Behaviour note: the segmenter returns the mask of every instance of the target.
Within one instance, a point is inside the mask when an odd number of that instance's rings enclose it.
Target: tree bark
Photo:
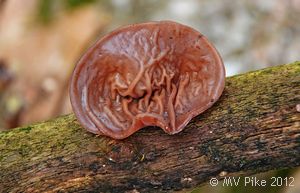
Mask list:
[[[150,127],[141,130],[125,140],[114,140],[106,137],[94,135],[85,131],[79,124],[73,114],[67,115],[45,122],[19,128],[6,132],[0,132],[0,192],[127,192],[168,192],[196,187],[208,181],[211,177],[224,178],[224,176],[247,175],[280,168],[292,168],[300,165],[300,61],[292,64],[278,66],[227,78],[224,92],[215,105],[204,113],[194,118],[182,132],[172,136],[164,133],[161,129]]]

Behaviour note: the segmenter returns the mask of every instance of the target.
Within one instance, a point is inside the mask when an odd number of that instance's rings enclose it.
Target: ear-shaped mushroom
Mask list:
[[[99,40],[85,53],[76,66],[71,79],[70,96],[74,112],[80,123],[90,132],[109,136],[118,139],[126,138],[138,130],[146,126],[160,126],[167,134],[174,134],[180,132],[188,123],[191,119],[212,106],[220,96],[224,88],[225,72],[221,58],[215,49],[202,34],[187,26],[169,21],[163,21],[130,25],[116,30]]]

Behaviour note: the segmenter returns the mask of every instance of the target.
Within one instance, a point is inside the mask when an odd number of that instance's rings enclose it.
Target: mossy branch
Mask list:
[[[91,191],[102,192],[121,192],[135,190],[139,192],[163,192],[196,187],[206,182],[212,177],[223,178],[224,174],[231,175],[251,174],[274,169],[300,166],[300,61],[291,64],[274,67],[227,78],[225,90],[219,101],[210,109],[194,119],[181,133],[171,136],[156,128],[146,128],[124,140],[113,140],[106,137],[94,135],[85,131],[78,123],[73,114],[60,117],[46,122],[19,128],[6,132],[0,132],[0,192],[87,192]]]

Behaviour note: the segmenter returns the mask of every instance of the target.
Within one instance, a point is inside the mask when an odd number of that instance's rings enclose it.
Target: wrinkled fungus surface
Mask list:
[[[167,134],[174,134],[180,132],[192,118],[209,108],[220,96],[224,88],[225,71],[221,58],[215,49],[202,34],[187,26],[169,21],[161,21],[130,25],[116,30],[97,41],[84,55],[78,63],[73,73],[70,90],[71,101],[75,114],[80,122],[87,130],[96,134],[106,135],[118,139],[125,138],[142,128],[146,126],[160,126]]]

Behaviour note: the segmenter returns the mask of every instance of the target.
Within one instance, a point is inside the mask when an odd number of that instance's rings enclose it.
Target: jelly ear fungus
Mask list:
[[[75,67],[71,80],[70,95],[73,110],[79,122],[89,131],[93,133],[109,136],[116,139],[126,138],[138,130],[146,126],[160,126],[167,134],[174,134],[183,130],[190,120],[212,106],[219,98],[224,88],[225,82],[225,69],[221,58],[211,43],[199,32],[187,26],[171,21],[158,21],[131,25],[117,29],[96,42],[82,57]]]

